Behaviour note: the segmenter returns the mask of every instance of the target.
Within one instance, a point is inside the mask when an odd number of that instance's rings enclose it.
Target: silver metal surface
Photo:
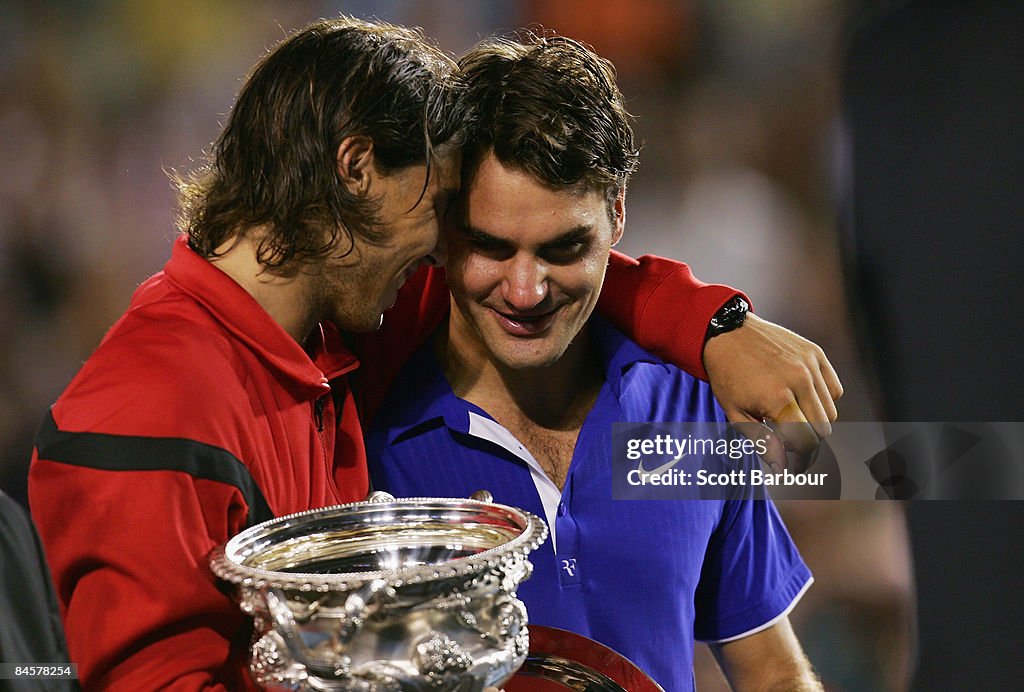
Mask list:
[[[528,639],[526,610],[514,591],[533,569],[525,557],[545,539],[548,529],[540,518],[512,507],[471,499],[417,498],[397,500],[377,499],[281,517],[250,528],[213,551],[210,569],[234,586],[241,609],[254,618],[256,631],[249,664],[258,683],[275,689],[389,692],[420,690],[474,692],[506,681],[527,657]]]

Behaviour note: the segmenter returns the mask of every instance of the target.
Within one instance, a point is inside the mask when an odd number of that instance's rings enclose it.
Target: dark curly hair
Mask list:
[[[491,152],[505,166],[528,173],[553,187],[579,187],[603,192],[610,206],[638,165],[639,154],[621,92],[616,85],[614,66],[581,42],[565,37],[525,30],[511,38],[497,37],[482,41],[459,60],[459,97],[466,121],[463,179],[468,181],[484,156]]]
[[[382,173],[425,162],[430,167],[434,148],[452,139],[459,129],[450,101],[454,60],[426,41],[420,32],[389,24],[344,17],[315,23],[281,42],[255,66],[240,92],[205,167],[188,176],[176,178],[181,208],[180,222],[194,251],[209,258],[227,241],[258,225],[267,231],[258,249],[258,260],[268,268],[281,268],[294,260],[313,259],[346,249],[338,243],[343,234],[350,248],[356,234],[376,243],[381,238],[375,200],[352,194],[340,183],[335,157],[343,138],[364,134],[373,140],[375,162]]]

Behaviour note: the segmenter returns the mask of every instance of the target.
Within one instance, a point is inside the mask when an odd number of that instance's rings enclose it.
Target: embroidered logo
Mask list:
[[[576,559],[574,558],[560,560],[562,564],[562,569],[571,577],[575,576],[576,564]]]
[[[688,456],[688,453],[684,451],[680,451],[680,453],[672,460],[652,470],[646,470],[644,467],[643,460],[642,457],[638,464],[637,471],[642,475],[659,475],[669,470],[678,464],[681,459],[685,456]]]

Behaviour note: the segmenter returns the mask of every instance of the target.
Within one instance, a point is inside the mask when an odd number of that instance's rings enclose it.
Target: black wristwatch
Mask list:
[[[723,305],[710,320],[705,337],[705,342],[711,338],[738,328],[743,324],[750,305],[740,296],[735,296]]]

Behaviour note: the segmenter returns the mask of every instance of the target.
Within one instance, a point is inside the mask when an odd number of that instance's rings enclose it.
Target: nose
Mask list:
[[[548,293],[547,267],[535,257],[518,254],[509,261],[503,283],[503,298],[510,307],[518,311],[527,311],[535,308],[544,300]]]

